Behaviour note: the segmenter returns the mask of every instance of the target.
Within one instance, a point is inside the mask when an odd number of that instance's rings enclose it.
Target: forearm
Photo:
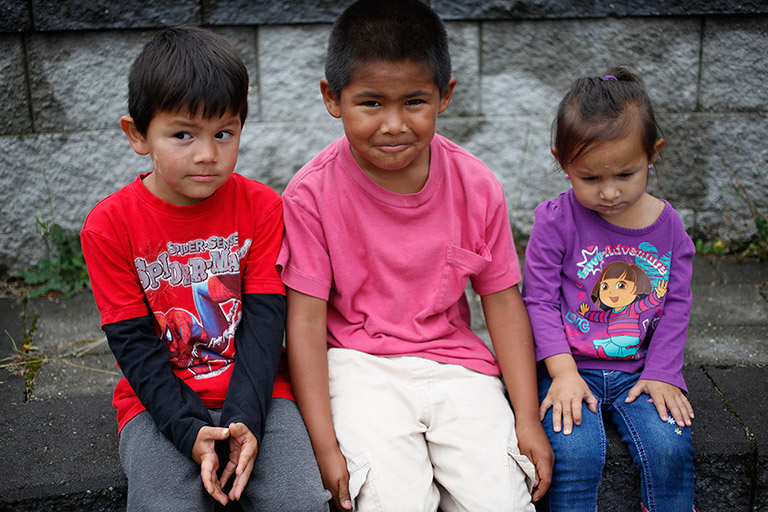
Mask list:
[[[526,310],[517,287],[481,297],[487,325],[492,342],[518,423],[532,422],[538,424],[538,410],[536,370],[533,341],[530,324]]]
[[[326,313],[327,305],[325,301],[287,289],[288,309],[286,327],[287,353],[290,374],[294,395],[308,431],[315,455],[319,460],[339,451],[332,420],[328,378]]]
[[[202,426],[211,424],[211,419],[206,407],[198,395],[172,372],[167,348],[154,331],[149,317],[145,316],[109,324],[103,326],[109,345],[123,373],[142,404],[147,409],[161,432],[185,455],[190,455],[199,430]]]
[[[245,294],[243,298],[243,315],[235,337],[236,347],[235,364],[222,413],[222,426],[236,422],[243,422],[260,443],[263,435],[263,427],[271,397],[282,348],[286,309],[284,296],[277,294]]]
[[[564,353],[558,354],[549,357],[544,360],[545,365],[549,374],[552,379],[564,375],[578,373],[578,368],[573,357],[570,353]]]

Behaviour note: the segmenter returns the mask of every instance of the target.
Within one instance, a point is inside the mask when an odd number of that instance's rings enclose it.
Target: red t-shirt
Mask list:
[[[173,372],[196,392],[209,409],[223,406],[234,364],[235,352],[234,334],[242,317],[242,294],[284,294],[284,288],[275,266],[283,232],[282,207],[279,195],[267,186],[235,174],[210,197],[192,206],[177,207],[161,200],[148,191],[141,181],[146,173],[97,204],[87,217],[81,236],[93,290],[102,325],[150,315],[157,335],[167,343]],[[124,377],[117,383],[112,401],[117,410],[119,430],[144,407]],[[271,396],[293,399],[283,360]]]

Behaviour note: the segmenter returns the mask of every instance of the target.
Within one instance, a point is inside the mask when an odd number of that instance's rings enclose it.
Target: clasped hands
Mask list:
[[[205,426],[199,430],[193,447],[191,456],[194,461],[200,465],[202,482],[207,492],[218,502],[225,506],[230,500],[239,500],[250,477],[258,450],[258,441],[245,424],[239,422],[230,424],[228,428]],[[229,439],[229,459],[220,477],[218,476],[219,460],[215,447],[216,441],[221,441]],[[235,474],[229,494],[224,494],[223,489],[229,480]]]

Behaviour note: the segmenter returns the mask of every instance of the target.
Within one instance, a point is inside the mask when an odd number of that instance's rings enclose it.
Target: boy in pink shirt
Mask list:
[[[548,490],[553,457],[538,417],[534,356],[529,322],[517,285],[521,276],[501,185],[479,160],[435,132],[436,116],[448,107],[456,81],[452,76],[445,29],[437,14],[419,0],[382,3],[362,0],[349,7],[336,22],[331,35],[321,91],[329,113],[344,123],[345,136],[331,144],[298,172],[284,192],[286,234],[278,261],[288,292],[287,344],[294,392],[308,428],[325,487],[332,492],[336,506],[347,511],[355,500],[358,510],[398,510],[533,510],[530,494],[535,484],[534,501]],[[469,279],[480,296],[496,356],[472,331],[465,289]],[[505,377],[514,414],[510,408],[499,376]]]

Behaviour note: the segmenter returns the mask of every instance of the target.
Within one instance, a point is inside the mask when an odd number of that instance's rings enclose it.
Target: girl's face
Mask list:
[[[607,278],[600,282],[599,298],[602,303],[614,309],[619,310],[635,301],[636,296],[635,292],[636,288],[635,283],[625,280],[625,275],[618,278]]]
[[[598,144],[583,153],[564,169],[571,181],[576,199],[584,206],[596,212],[607,221],[620,226],[633,227],[637,220],[646,218],[647,209],[657,202],[645,192],[649,167],[655,160],[664,143],[663,139],[658,140],[653,158],[649,159],[643,147],[639,127],[635,126],[624,137]]]

